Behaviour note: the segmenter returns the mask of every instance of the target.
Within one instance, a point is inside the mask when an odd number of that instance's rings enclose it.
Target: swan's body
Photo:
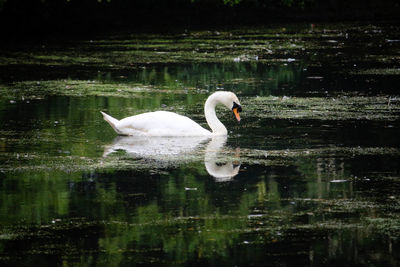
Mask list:
[[[216,105],[220,103],[233,110],[238,121],[241,121],[238,112],[242,110],[238,99],[234,93],[230,92],[219,91],[209,96],[205,104],[204,109],[206,120],[211,129],[211,131],[204,128],[189,118],[172,112],[162,111],[150,112],[137,115],[118,120],[103,112],[102,113],[104,118],[119,135],[144,136],[208,136],[227,135],[227,129],[219,120],[216,115],[215,110]]]
[[[172,112],[164,111],[157,111],[155,112],[149,112],[125,118],[119,121],[102,112],[105,120],[110,123],[110,124],[118,134],[122,135],[141,136],[199,136],[210,135],[211,133],[189,118]]]

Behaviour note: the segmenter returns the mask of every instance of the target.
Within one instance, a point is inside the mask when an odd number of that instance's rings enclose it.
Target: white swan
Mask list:
[[[216,115],[215,110],[216,105],[220,103],[233,111],[237,120],[240,121],[239,113],[241,110],[240,102],[235,94],[231,92],[222,91],[218,91],[209,96],[205,103],[204,110],[206,120],[211,130],[211,131],[205,129],[189,118],[172,112],[162,111],[150,112],[137,115],[118,120],[103,112],[102,113],[104,118],[119,135],[144,136],[210,136],[227,135],[227,129],[219,120]]]

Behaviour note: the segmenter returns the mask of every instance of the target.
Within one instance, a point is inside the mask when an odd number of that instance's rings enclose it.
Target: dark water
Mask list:
[[[386,46],[378,54],[374,46],[357,47],[366,33],[364,29],[356,32],[359,38],[333,51],[306,48],[292,61],[262,61],[275,55],[261,53],[259,60],[216,62],[184,62],[148,64],[131,70],[89,66],[42,66],[35,72],[35,66],[27,63],[2,65],[1,85],[16,93],[0,98],[0,261],[2,265],[49,265],[184,265],[275,266],[332,264],[395,266],[399,264],[400,212],[399,96],[397,86],[399,79],[398,64],[399,42],[388,42],[380,35],[375,38],[377,47],[382,41]],[[103,110],[118,118],[149,111],[163,109],[187,115],[205,126],[203,104],[209,93],[217,90],[229,90],[237,93],[243,105],[242,120],[238,125],[230,113],[221,108],[217,113],[230,132],[227,139],[199,140],[171,139],[159,141],[118,139],[110,126],[104,122],[99,111]],[[110,89],[119,84],[127,84],[136,91],[132,97],[109,95],[103,91],[95,95],[69,95],[50,91],[21,98],[21,82],[31,82],[25,89],[35,86],[46,90],[83,80],[105,83]],[[362,74],[341,69],[349,61],[351,66],[363,64]],[[380,58],[368,63],[361,59],[364,53],[370,55],[379,54]],[[312,97],[326,99],[317,108]],[[342,107],[345,100],[351,98],[350,110]],[[327,41],[322,36],[317,36],[322,44]],[[20,75],[5,75],[20,70]],[[385,33],[388,28],[378,28]]]

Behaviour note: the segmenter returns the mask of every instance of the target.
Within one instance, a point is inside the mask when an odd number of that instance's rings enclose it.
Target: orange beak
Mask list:
[[[233,112],[238,122],[239,120],[239,123],[241,119],[240,118],[239,111],[238,113],[238,108],[233,108]]]

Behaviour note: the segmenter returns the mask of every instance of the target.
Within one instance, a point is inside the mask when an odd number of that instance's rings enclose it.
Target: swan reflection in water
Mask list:
[[[201,156],[204,152],[204,162],[207,172],[219,182],[228,181],[238,174],[240,167],[239,160],[239,149],[236,149],[236,153],[234,158],[230,157],[221,157],[222,152],[228,152],[223,150],[227,137],[225,136],[216,136],[211,139],[208,137],[148,137],[126,136],[117,136],[111,145],[106,146],[103,156],[105,157],[114,152],[121,150],[125,151],[128,155],[149,159],[169,164],[187,160],[192,156],[196,157]]]

